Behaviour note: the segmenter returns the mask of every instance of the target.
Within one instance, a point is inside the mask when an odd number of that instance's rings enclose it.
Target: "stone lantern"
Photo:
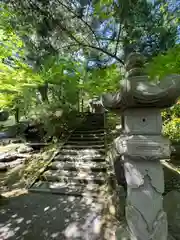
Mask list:
[[[125,213],[127,225],[126,234],[127,238],[123,238],[125,230],[117,232],[117,239],[144,240],[166,240],[168,235],[167,217],[163,209],[163,199],[162,195],[164,191],[164,180],[163,169],[160,160],[170,158],[170,145],[168,140],[161,135],[162,126],[161,109],[171,107],[180,95],[180,75],[171,75],[166,77],[157,83],[150,81],[149,80],[143,69],[144,61],[141,55],[137,53],[131,53],[126,60],[125,66],[127,73],[126,79],[120,82],[120,91],[116,93],[109,93],[102,96],[102,102],[104,107],[110,111],[114,111],[123,117],[123,129],[122,133],[118,138],[114,140],[113,148],[113,152],[116,152],[116,159],[122,162],[127,186],[127,192],[125,208]]]

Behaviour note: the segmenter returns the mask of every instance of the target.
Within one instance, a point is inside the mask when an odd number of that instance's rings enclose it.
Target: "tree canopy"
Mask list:
[[[100,95],[104,92],[117,90],[119,82],[123,76],[123,68],[125,59],[128,53],[134,51],[140,52],[150,64],[148,66],[148,70],[151,76],[162,76],[165,74],[179,72],[179,24],[180,4],[169,1],[161,0],[150,1],[142,0],[50,0],[7,0],[1,2],[0,33],[0,64],[1,68],[0,77],[0,107],[20,108],[27,112],[31,109],[42,109],[42,104],[44,104],[44,109],[49,108],[53,109],[60,108],[66,109],[67,112],[73,109],[79,109],[79,98],[85,98],[85,93],[90,94],[87,96]]]
[[[17,27],[15,28],[23,27],[25,32],[28,28],[29,37],[25,33],[27,42],[34,51],[40,51],[42,55],[50,54],[58,52],[63,53],[67,51],[73,53],[83,48],[84,54],[88,55],[90,59],[97,58],[105,58],[108,62],[108,58],[112,58],[123,64],[123,53],[128,50],[137,50],[149,57],[154,56],[161,52],[165,51],[169,48],[174,46],[177,35],[177,27],[179,23],[178,12],[179,5],[163,0],[150,1],[142,0],[120,0],[116,1],[112,0],[73,0],[75,1],[64,0],[44,1],[40,0],[34,1],[30,0],[16,0],[18,1],[8,0],[9,5],[16,13],[17,17],[14,23]]]

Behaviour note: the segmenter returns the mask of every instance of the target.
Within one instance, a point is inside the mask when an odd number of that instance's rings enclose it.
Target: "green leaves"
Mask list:
[[[89,74],[88,75],[88,79],[83,85],[83,89],[91,95],[91,96],[96,95],[100,95],[105,92],[111,92],[116,91],[119,87],[119,82],[121,78],[120,70],[118,68],[116,64],[114,64],[110,66],[103,69],[97,69],[91,70]]]
[[[160,79],[165,76],[169,74],[180,74],[180,43],[173,48],[169,50],[164,54],[161,54],[154,58],[153,60],[148,66],[147,70],[152,79],[154,79],[158,77]]]
[[[163,132],[165,136],[166,136],[173,142],[179,142],[180,140],[180,118],[175,118],[165,124],[163,128]]]
[[[37,85],[43,82],[43,80],[39,74],[34,72],[32,68],[24,61],[25,57],[25,47],[23,42],[19,36],[13,31],[13,29],[8,27],[1,24],[0,27],[0,85],[0,108],[8,106],[12,107],[17,104],[17,99],[22,98],[22,100],[27,93],[27,89],[28,90],[38,86]],[[9,17],[9,13],[6,9],[4,13],[2,9],[2,16]],[[1,22],[7,20],[7,19],[4,20],[0,18]]]
[[[99,19],[104,20],[108,19],[114,15],[114,12],[113,7],[114,1],[112,0],[100,0],[95,4],[94,5],[94,14],[96,17],[97,15]]]

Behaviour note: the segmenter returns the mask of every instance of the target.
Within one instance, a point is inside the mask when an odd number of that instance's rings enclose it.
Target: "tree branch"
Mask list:
[[[119,25],[119,28],[117,40],[115,50],[115,56],[117,54],[118,46],[120,37],[121,29],[121,25]]]
[[[83,47],[86,48],[87,48],[95,49],[115,59],[123,65],[124,65],[124,62],[119,57],[112,53],[104,49],[99,46],[98,47],[93,45],[84,43],[76,38],[61,22],[60,20],[57,24],[57,28],[58,27],[65,32],[66,32],[67,35],[78,44]],[[47,15],[47,12],[43,10],[38,6],[30,1],[31,7],[40,12],[41,14],[46,15]],[[94,32],[93,29],[91,27],[87,22],[82,19],[79,20],[82,20],[87,27],[91,29],[92,29],[91,31]],[[60,1],[59,2],[62,6],[66,7],[67,11],[69,8],[69,7],[65,5]],[[78,17],[77,14],[76,14],[70,9],[74,16]],[[54,18],[52,14],[52,19]],[[99,43],[98,39],[97,42]]]
[[[116,54],[111,53],[104,49],[93,45],[89,45],[84,43],[80,41],[68,30],[63,25],[59,24],[59,27],[68,34],[69,37],[81,46],[83,47],[95,49],[104,53],[120,62],[123,66],[124,65],[124,61],[122,60],[117,56],[116,55]]]
[[[58,2],[70,12],[77,18],[81,20],[90,30],[94,36],[99,47],[100,47],[100,44],[97,37],[95,32],[92,28],[83,18],[79,16],[69,7],[63,3],[59,0]]]

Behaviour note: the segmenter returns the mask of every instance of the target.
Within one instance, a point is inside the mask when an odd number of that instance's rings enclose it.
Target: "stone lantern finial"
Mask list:
[[[136,52],[129,54],[127,58],[126,57],[125,65],[125,69],[127,72],[127,77],[135,76],[139,76],[144,75],[144,65],[145,61],[142,55]]]

